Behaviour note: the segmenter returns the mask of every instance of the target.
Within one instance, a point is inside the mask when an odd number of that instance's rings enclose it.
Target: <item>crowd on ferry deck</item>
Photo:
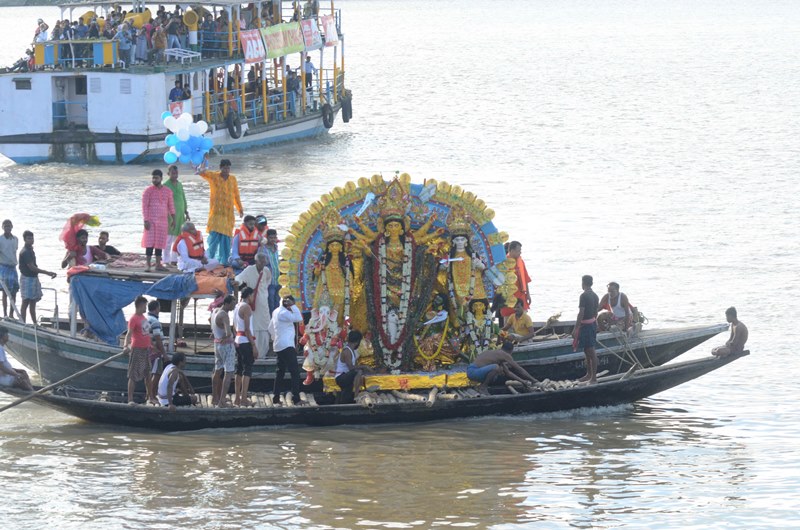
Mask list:
[[[179,6],[168,12],[164,5],[160,5],[155,16],[136,28],[131,19],[125,19],[137,13],[123,10],[117,4],[107,18],[94,16],[87,21],[86,17],[81,17],[76,20],[57,20],[52,28],[40,17],[37,22],[32,44],[56,41],[89,40],[97,39],[118,41],[119,57],[125,68],[139,64],[160,64],[168,60],[166,49],[192,49],[200,53],[202,57],[223,57],[229,54],[229,23],[227,11],[221,10],[216,17],[206,9],[198,26],[198,46],[189,45],[189,28],[183,21],[184,10]],[[251,3],[241,10],[239,29],[259,29],[282,22],[273,16],[273,4],[271,0],[266,2],[260,12],[257,5]],[[319,0],[307,0],[302,7],[299,1],[294,1],[291,21],[319,17]],[[83,63],[89,54],[89,44],[79,43],[72,46],[61,46],[59,57],[69,59],[75,54],[76,61]],[[12,69],[32,71],[36,69],[33,50],[28,48],[25,57],[16,63]],[[238,42],[233,44],[238,49]]]

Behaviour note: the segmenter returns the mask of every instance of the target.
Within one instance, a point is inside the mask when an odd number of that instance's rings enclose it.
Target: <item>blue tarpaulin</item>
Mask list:
[[[118,337],[127,330],[127,324],[122,309],[131,304],[139,295],[146,295],[161,299],[175,300],[186,297],[198,288],[193,274],[176,274],[168,276],[154,283],[77,274],[70,279],[71,293],[80,310],[81,316],[88,327],[102,340],[113,345],[118,344]]]

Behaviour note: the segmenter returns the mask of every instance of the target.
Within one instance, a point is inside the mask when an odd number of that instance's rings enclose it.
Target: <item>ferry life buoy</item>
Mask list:
[[[342,120],[344,123],[348,123],[352,117],[352,99],[348,97],[342,100]]]
[[[321,108],[323,123],[324,127],[328,129],[332,128],[334,121],[334,115],[333,110],[330,104],[326,103]]]
[[[233,139],[237,139],[241,137],[242,133],[242,126],[240,117],[238,112],[230,111],[226,118],[226,123],[228,131],[230,135]]]

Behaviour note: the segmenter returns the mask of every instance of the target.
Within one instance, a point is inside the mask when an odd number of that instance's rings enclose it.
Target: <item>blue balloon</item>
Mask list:
[[[206,151],[210,150],[213,145],[213,141],[211,138],[203,137],[202,140],[201,144],[201,148],[205,151]]]
[[[166,136],[165,140],[165,144],[169,147],[171,147],[176,145],[180,142],[175,134],[170,134]]]
[[[174,164],[178,159],[177,155],[171,151],[167,151],[169,152],[165,153],[163,158],[166,164]]]
[[[183,155],[187,155],[187,156],[191,155],[192,150],[190,146],[185,142],[181,142],[177,147],[177,148],[180,152]]]
[[[198,165],[202,163],[204,159],[204,154],[201,152],[196,152],[198,153],[194,153],[191,157],[191,160],[194,165]]]
[[[182,155],[179,157],[179,161],[184,164],[188,164],[191,160],[191,157],[187,155]]]
[[[189,145],[193,150],[197,147],[199,147],[202,141],[200,137],[196,136],[190,136],[189,140],[187,142]]]
[[[164,111],[161,116],[161,121],[162,121],[168,117],[172,116],[171,112],[167,111]]]

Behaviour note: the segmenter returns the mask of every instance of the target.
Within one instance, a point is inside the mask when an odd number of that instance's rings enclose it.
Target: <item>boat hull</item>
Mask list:
[[[291,425],[323,426],[418,422],[424,422],[492,415],[512,415],[542,413],[597,407],[613,406],[635,402],[704,375],[748,354],[719,359],[712,357],[644,370],[628,378],[621,377],[591,385],[550,392],[494,395],[470,399],[450,400],[438,400],[431,404],[420,402],[378,403],[369,409],[357,404],[290,407],[221,409],[192,407],[179,408],[172,412],[163,407],[137,406],[95,400],[98,393],[67,389],[60,391],[60,395],[45,395],[34,397],[32,401],[90,422],[122,425],[128,427],[173,431],[181,431],[211,428],[240,428]],[[7,390],[11,395],[24,396],[24,392],[17,390]]]
[[[163,138],[133,138],[127,141],[124,137],[116,138],[101,138],[94,134],[86,133],[86,138],[81,138],[81,132],[70,134],[69,139],[63,139],[58,134],[44,135],[36,134],[15,136],[12,141],[0,139],[0,153],[19,164],[29,164],[53,162],[80,163],[144,163],[162,160],[163,156],[167,149],[164,145]],[[212,134],[216,152],[224,153],[295,140],[319,137],[327,132],[320,112],[303,117],[251,130],[237,139],[232,138],[225,129],[221,129]],[[335,115],[340,107],[337,105]]]
[[[118,352],[119,348],[78,338],[72,338],[66,333],[40,327],[36,328],[11,319],[3,319],[2,324],[9,332],[9,341],[6,347],[10,354],[27,368],[38,373],[43,381],[50,383],[61,380],[95,364]],[[607,370],[609,374],[625,372],[632,366],[631,353],[638,363],[646,367],[662,365],[728,328],[725,324],[645,331],[634,339],[629,339],[629,353],[625,354],[626,348],[612,333],[601,333],[598,337],[605,347],[598,348],[599,371]],[[515,359],[537,379],[565,380],[576,379],[585,374],[584,354],[573,352],[571,339],[560,339],[520,346],[514,353]],[[104,390],[121,391],[127,388],[127,359],[110,363],[76,379],[72,384],[77,387]],[[210,388],[210,378],[214,362],[213,355],[189,355],[186,372],[193,386],[200,392]],[[273,389],[276,362],[274,357],[256,360],[251,386],[253,392]],[[319,381],[316,386],[308,389],[313,391],[322,389]]]

